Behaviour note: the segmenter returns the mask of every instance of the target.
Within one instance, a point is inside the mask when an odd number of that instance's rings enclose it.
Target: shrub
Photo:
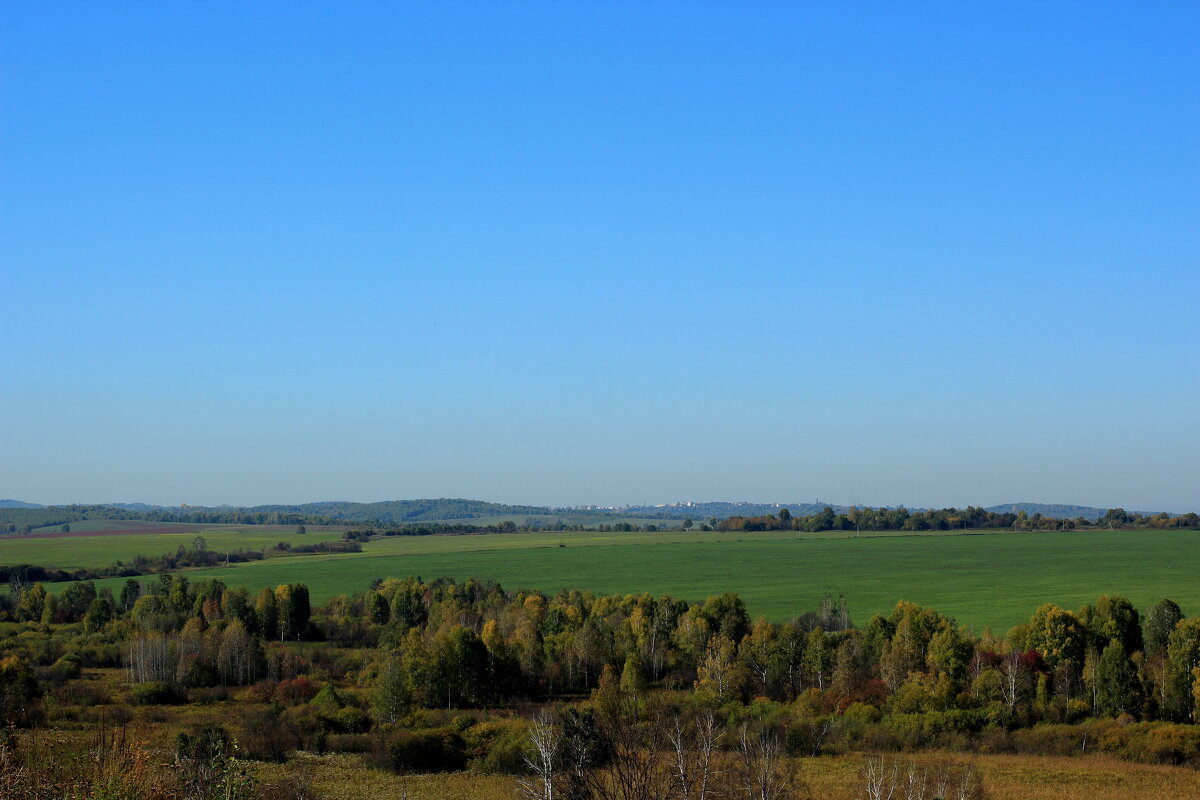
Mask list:
[[[1125,726],[1122,731],[1123,735],[1118,743],[1117,737],[1110,737],[1101,744],[1102,749],[1132,760],[1148,763],[1174,764],[1200,766],[1200,727],[1193,725],[1166,723],[1138,723]]]
[[[74,679],[79,678],[82,673],[82,661],[79,655],[73,653],[64,655],[57,660],[48,670],[48,678],[55,682],[65,682]]]
[[[246,770],[232,758],[232,744],[226,729],[215,726],[204,726],[177,735],[175,761],[179,776],[184,785],[184,796],[190,798],[221,798],[229,800],[247,798],[253,785],[252,779]]]
[[[859,702],[855,702],[846,707],[842,716],[848,720],[865,723],[872,723],[877,722],[882,718],[882,713],[877,707]]]
[[[69,683],[53,690],[52,696],[57,703],[77,705],[84,708],[100,705],[108,705],[113,701],[104,688],[84,683]]]
[[[326,747],[327,751],[345,752],[368,753],[374,749],[374,740],[372,736],[365,734],[330,734],[326,740]]]
[[[175,686],[165,682],[146,682],[133,685],[130,690],[130,699],[133,704],[146,706],[153,705],[175,705],[183,703],[185,699]]]
[[[0,662],[0,723],[8,726],[19,727],[32,726],[40,720],[42,712],[41,705],[38,701],[41,695],[41,690],[33,673],[28,664],[16,657],[10,657]]]
[[[262,680],[246,688],[239,694],[238,699],[252,703],[270,703],[274,701],[277,684],[268,680]]]
[[[372,720],[369,714],[363,710],[352,706],[348,706],[331,711],[319,711],[319,717],[320,721],[325,730],[334,733],[342,733],[349,734],[364,733],[372,727]]]
[[[243,751],[248,758],[263,761],[284,762],[288,753],[295,749],[295,738],[278,715],[268,710],[247,715],[244,719],[238,742]]]
[[[176,681],[179,685],[190,688],[203,688],[215,686],[217,682],[217,676],[213,667],[192,653],[181,659],[176,671]]]
[[[280,681],[275,692],[275,699],[283,703],[290,705],[309,702],[317,695],[317,687],[307,678],[302,676],[289,680]]]
[[[831,719],[827,717],[803,717],[793,722],[786,731],[784,741],[785,749],[790,755],[803,756],[815,756],[822,751],[832,723]]]
[[[210,688],[204,688],[192,689],[187,693],[191,702],[204,705],[210,704],[227,700],[229,696],[228,688],[223,686],[217,686]]]
[[[441,728],[407,731],[396,731],[388,735],[385,741],[385,747],[392,769],[399,773],[453,772],[463,769],[466,762],[465,746],[461,737],[451,729]]]
[[[467,751],[470,758],[469,769],[475,772],[487,774],[518,775],[529,772],[525,754],[528,743],[528,725],[522,720],[497,720],[485,722],[475,726],[466,732]]]

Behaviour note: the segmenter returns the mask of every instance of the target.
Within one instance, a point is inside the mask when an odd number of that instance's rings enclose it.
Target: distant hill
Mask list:
[[[1044,517],[1062,519],[1073,519],[1082,517],[1091,522],[1097,521],[1103,517],[1107,509],[1074,505],[1029,503],[1011,503],[987,507],[985,511],[1001,513],[1018,513],[1023,510],[1029,515],[1040,512]],[[1157,512],[1130,511],[1129,513],[1140,514],[1144,516],[1149,516]]]
[[[143,503],[110,503],[105,506],[112,508],[142,512],[160,510],[167,508],[163,506]]]
[[[251,524],[323,524],[369,526],[389,526],[413,523],[468,522],[479,519],[483,525],[509,520],[519,524],[538,524],[560,522],[589,526],[639,520],[681,520],[690,518],[698,524],[713,518],[720,520],[735,516],[749,517],[776,514],[785,507],[796,517],[816,514],[828,506],[838,513],[848,513],[850,506],[822,503],[689,502],[616,508],[580,507],[570,508],[506,504],[459,498],[441,498],[370,502],[329,501],[300,504],[272,504],[243,507],[158,506],[144,503],[46,506],[14,500],[0,500],[0,527],[35,527],[65,523],[82,519],[117,519],[182,522]],[[987,512],[1041,514],[1046,518],[1073,519],[1081,517],[1093,522],[1102,518],[1107,509],[1065,504],[1013,503],[987,507]]]
[[[551,514],[552,510],[547,507],[502,504],[476,500],[440,498],[386,501],[370,503],[331,501],[292,505],[261,505],[238,510],[254,513],[304,514],[324,517],[350,523],[402,524],[412,522],[433,522],[499,516],[509,516],[515,519],[526,516]]]
[[[501,504],[472,500],[442,498],[361,503],[334,501],[292,505],[276,504],[247,507],[153,506],[141,503],[49,506],[32,508],[10,507],[0,509],[0,528],[34,528],[85,519],[134,520],[189,523],[230,524],[321,524],[375,526],[390,526],[408,523],[435,523],[449,520],[502,519],[520,523],[529,518],[548,517],[556,512],[546,507]],[[607,515],[595,514],[595,518],[607,519]]]
[[[735,516],[749,517],[778,513],[780,509],[787,508],[793,516],[805,516],[818,513],[828,506],[838,513],[850,510],[848,506],[820,503],[761,503],[739,502],[688,502],[654,506],[635,506],[621,509],[620,513],[635,517],[672,519],[687,518],[698,520],[710,518],[724,519]]]

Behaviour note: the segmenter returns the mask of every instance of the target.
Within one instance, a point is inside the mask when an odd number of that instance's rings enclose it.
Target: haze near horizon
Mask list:
[[[743,4],[11,4],[0,6],[0,496],[33,502],[300,503],[323,499],[466,497],[513,503],[622,505],[708,499],[923,506],[1039,502],[1182,512],[1200,508],[1200,314],[1200,94],[1200,52],[1193,45],[1200,9],[1191,5]]]

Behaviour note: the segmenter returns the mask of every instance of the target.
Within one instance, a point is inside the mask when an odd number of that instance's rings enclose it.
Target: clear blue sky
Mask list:
[[[0,7],[0,496],[43,502],[119,500],[203,504],[450,496],[554,504],[730,499],[928,505],[1038,501],[1181,511],[1200,506],[1200,5],[1189,3],[129,3],[4,3]]]

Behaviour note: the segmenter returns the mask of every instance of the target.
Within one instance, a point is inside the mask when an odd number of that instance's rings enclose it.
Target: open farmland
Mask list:
[[[510,588],[534,588],[549,592],[574,588],[600,593],[668,593],[691,601],[731,590],[742,596],[752,614],[779,621],[818,607],[825,591],[847,596],[853,618],[862,625],[872,613],[889,611],[900,598],[931,606],[980,631],[987,625],[1000,632],[1024,620],[1045,601],[1074,609],[1106,593],[1124,594],[1143,610],[1164,596],[1176,600],[1188,615],[1200,613],[1200,534],[1191,530],[1149,531],[1116,531],[907,535],[800,534],[787,532],[741,533],[608,533],[502,534],[382,538],[366,544],[362,553],[278,558],[189,573],[194,580],[210,577],[254,589],[286,582],[306,582],[315,602],[364,590],[373,578],[412,575],[493,578]],[[37,540],[25,553],[48,565],[57,557],[38,548],[63,547],[65,540]],[[178,546],[173,534],[162,536],[171,544],[156,548],[164,552]],[[272,544],[280,534],[263,534]]]
[[[40,529],[35,535],[0,537],[0,565],[29,564],[46,567],[73,568],[81,567],[96,568],[112,565],[117,560],[128,562],[138,555],[151,557],[175,552],[180,546],[191,548],[197,536],[203,537],[209,550],[220,552],[243,550],[265,550],[282,541],[297,545],[340,539],[343,529],[308,528],[307,534],[298,534],[296,526],[253,526],[165,523],[97,520],[71,523],[69,533],[54,533],[60,528]]]

